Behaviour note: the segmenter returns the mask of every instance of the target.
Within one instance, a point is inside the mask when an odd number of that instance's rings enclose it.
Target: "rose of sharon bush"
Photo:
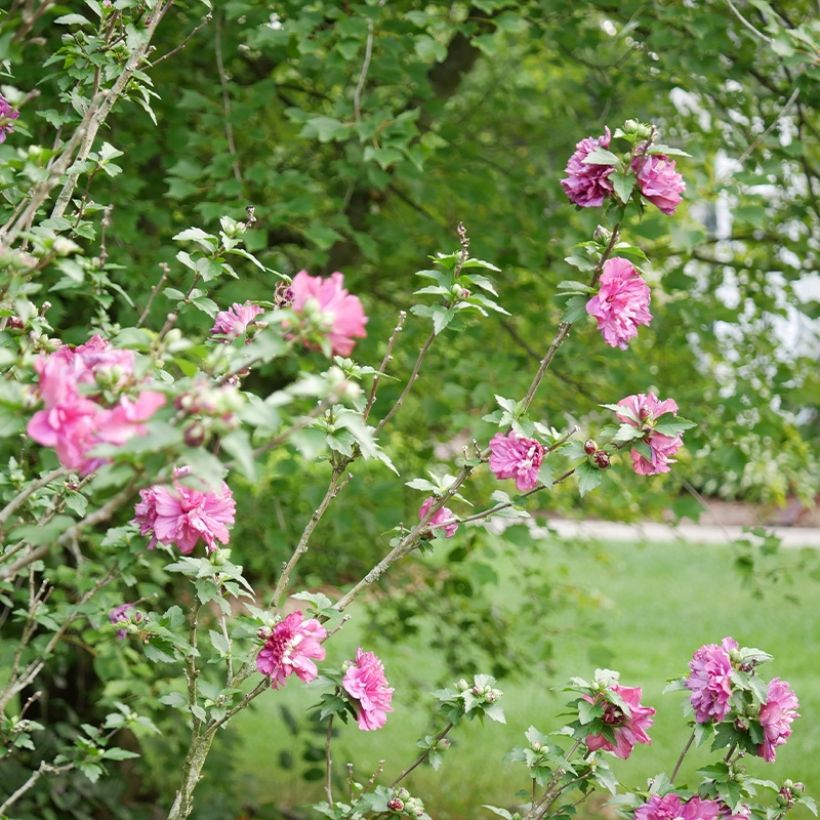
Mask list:
[[[245,335],[249,327],[254,321],[257,316],[264,312],[261,307],[247,300],[244,304],[234,303],[228,308],[216,314],[211,334],[224,337],[229,341]]]
[[[338,355],[349,356],[355,345],[354,338],[362,338],[366,337],[365,326],[368,320],[359,298],[352,295],[344,288],[344,276],[337,271],[327,278],[310,276],[306,271],[300,271],[293,280],[291,285],[292,297],[291,307],[298,315],[312,310],[319,312],[326,326],[325,331],[333,353]]]
[[[682,177],[676,170],[676,162],[661,154],[639,156],[634,159],[632,165],[633,170],[636,174],[638,187],[642,195],[667,215],[672,215],[681,201],[683,192],[686,187]]]
[[[281,688],[290,674],[296,674],[303,682],[315,680],[319,672],[313,660],[325,660],[325,650],[321,643],[327,638],[327,632],[316,618],[304,620],[301,611],[295,611],[287,616],[273,627],[256,659],[257,670],[264,676],[269,677],[272,688]]]
[[[491,440],[490,446],[491,453],[488,466],[498,479],[514,478],[518,491],[526,491],[534,488],[538,482],[538,472],[545,454],[544,448],[538,441],[520,436],[513,432],[506,434],[497,433]]]
[[[584,162],[590,153],[599,147],[608,149],[611,139],[610,129],[606,128],[604,135],[598,138],[588,137],[577,143],[575,152],[571,156],[565,169],[566,177],[561,181],[561,185],[571,202],[580,207],[597,207],[602,205],[604,201],[613,191],[613,186],[609,178],[615,170],[613,166]]]
[[[694,797],[684,802],[677,794],[668,794],[663,796],[653,795],[646,803],[635,810],[634,816],[635,820],[716,820],[721,814],[721,807],[718,802]]]
[[[4,142],[8,134],[12,132],[14,128],[14,120],[19,119],[19,112],[11,106],[4,96],[0,95],[0,144]]]
[[[587,302],[586,309],[587,313],[596,318],[598,326],[606,343],[611,346],[626,349],[629,341],[637,335],[639,325],[649,325],[653,318],[649,310],[650,292],[647,284],[627,259],[620,257],[613,257],[605,262],[599,281],[600,287],[598,293]]]
[[[190,554],[201,540],[205,542],[207,553],[217,549],[217,543],[226,544],[230,541],[229,526],[233,525],[235,518],[235,501],[231,490],[225,482],[221,482],[218,491],[201,491],[186,485],[177,480],[190,474],[189,467],[175,469],[173,486],[156,485],[140,491],[141,500],[135,507],[135,520],[142,535],[150,536],[149,550],[158,543],[176,546],[184,554]]]
[[[675,401],[671,399],[661,401],[652,393],[646,394],[635,394],[624,398],[617,404],[627,412],[615,414],[621,422],[646,431],[644,439],[651,452],[651,460],[646,459],[638,450],[633,448],[630,453],[634,472],[640,475],[651,475],[669,472],[672,458],[683,445],[682,435],[667,436],[652,429],[659,418],[668,413],[678,414],[678,407]]]
[[[34,414],[27,427],[28,435],[41,445],[54,448],[63,466],[87,475],[107,461],[91,455],[93,448],[102,444],[122,445],[132,437],[145,434],[144,425],[165,402],[163,394],[150,390],[140,390],[134,399],[122,393],[114,405],[107,405],[101,389],[122,390],[133,381],[134,351],[116,349],[96,334],[84,344],[76,348],[63,345],[51,354],[38,356],[34,366],[39,376],[39,391],[44,403],[44,409]],[[94,392],[94,384],[101,386],[100,391]]]
[[[764,733],[764,739],[758,750],[759,755],[769,762],[774,762],[776,755],[776,747],[785,744],[792,733],[791,723],[800,715],[797,711],[799,704],[798,698],[788,683],[778,678],[773,678],[769,683],[767,693],[767,699],[760,711],[759,720]]]
[[[457,530],[459,525],[452,511],[446,507],[442,507],[432,516],[428,522],[429,529],[436,530],[437,535],[443,534],[444,537],[449,538],[453,536]],[[419,520],[423,520],[428,513],[430,509],[437,500],[433,497],[429,497],[421,506],[418,514]]]
[[[355,702],[358,727],[364,731],[378,730],[385,725],[388,713],[392,711],[392,700],[394,689],[390,687],[384,673],[383,664],[375,654],[358,648],[354,664],[347,669],[342,680],[342,686]]]
[[[651,727],[656,710],[651,707],[643,706],[640,702],[642,691],[640,687],[625,687],[615,683],[611,688],[627,706],[626,710],[608,701],[603,702],[603,722],[613,729],[615,738],[614,743],[601,734],[588,735],[586,739],[587,748],[592,751],[601,749],[612,752],[618,757],[625,760],[630,756],[634,746],[638,743],[647,744],[652,743],[645,730]],[[596,701],[588,695],[583,698],[592,703]]]
[[[732,637],[727,637],[719,644],[707,644],[698,649],[689,663],[690,674],[686,681],[686,685],[692,692],[690,700],[695,713],[697,723],[718,722],[724,719],[729,710],[729,700],[732,692],[731,679],[732,668],[729,651],[738,648],[738,644]]]

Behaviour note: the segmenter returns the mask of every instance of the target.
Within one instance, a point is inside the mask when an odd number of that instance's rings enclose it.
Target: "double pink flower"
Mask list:
[[[358,648],[355,661],[345,672],[342,682],[342,687],[355,702],[358,727],[365,732],[380,729],[385,725],[388,713],[393,711],[392,706],[393,688],[388,685],[382,662],[375,654]]]
[[[627,259],[620,257],[614,257],[605,261],[599,281],[600,287],[598,293],[587,302],[586,309],[587,313],[596,318],[598,326],[606,343],[611,346],[626,349],[629,341],[637,335],[639,325],[649,325],[652,320],[652,316],[649,310],[650,290],[647,284]]]
[[[624,407],[625,413],[617,413],[616,417],[622,422],[637,428],[646,430],[644,441],[650,449],[651,460],[649,460],[636,449],[632,449],[630,453],[634,472],[640,475],[651,475],[669,472],[673,457],[683,444],[682,435],[667,436],[652,429],[657,420],[668,413],[677,414],[678,407],[675,401],[671,399],[661,401],[652,393],[631,395],[618,402],[619,407]]]
[[[532,489],[538,484],[538,472],[545,454],[544,448],[538,441],[520,436],[512,431],[506,434],[497,433],[490,441],[490,453],[489,467],[498,479],[515,479],[517,489],[522,492]]]
[[[603,701],[603,722],[612,728],[615,739],[614,743],[601,734],[586,736],[587,748],[591,751],[602,749],[613,753],[618,757],[625,760],[630,756],[635,745],[639,743],[646,744],[652,743],[646,731],[651,727],[656,710],[651,707],[643,706],[640,702],[642,691],[640,687],[625,687],[615,683],[611,688],[626,705],[626,710],[608,701]],[[585,695],[584,699],[591,703],[595,703],[591,696]]]
[[[289,676],[294,674],[304,682],[310,682],[319,675],[314,660],[324,660],[326,654],[322,643],[327,637],[327,632],[316,618],[304,620],[301,611],[296,611],[287,616],[273,627],[257,657],[256,663],[257,669],[261,674],[269,678],[272,688],[281,688]]]
[[[103,444],[122,445],[131,438],[145,433],[144,425],[165,402],[163,394],[149,390],[140,390],[134,398],[121,393],[113,405],[106,401],[103,390],[121,392],[134,379],[134,355],[132,351],[116,349],[96,334],[88,342],[76,348],[62,346],[53,353],[39,356],[34,365],[39,377],[39,390],[45,408],[34,414],[27,427],[28,435],[41,445],[54,448],[63,466],[87,475],[106,461],[90,454],[94,447]]]

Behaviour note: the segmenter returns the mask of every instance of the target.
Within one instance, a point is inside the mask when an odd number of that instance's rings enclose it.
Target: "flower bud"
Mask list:
[[[184,433],[184,441],[187,447],[197,448],[203,445],[207,436],[207,430],[201,422],[197,421],[188,426]]]
[[[456,682],[455,687],[461,691],[465,691],[470,688],[468,682],[464,679],[460,679]]]
[[[403,801],[407,801],[411,797],[410,792],[406,788],[402,787],[396,793],[397,798]]]
[[[457,283],[453,285],[452,290],[453,295],[460,299],[467,299],[471,295],[471,291]]]
[[[24,321],[18,316],[14,315],[8,318],[7,326],[11,329],[22,330],[25,326]]]
[[[605,451],[601,450],[597,450],[593,455],[593,459],[596,465],[600,469],[608,469],[611,465],[609,454]]]
[[[597,444],[594,440],[590,439],[583,444],[585,454],[592,455],[598,448]]]
[[[403,801],[396,796],[388,801],[387,806],[389,810],[393,811],[398,812],[403,810],[405,805]]]
[[[608,243],[611,239],[611,231],[604,227],[605,226],[598,225],[593,233],[593,239],[597,242],[603,244]]]

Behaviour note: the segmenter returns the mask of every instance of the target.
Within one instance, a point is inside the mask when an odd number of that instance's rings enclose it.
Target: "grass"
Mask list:
[[[775,587],[761,599],[755,598],[733,570],[730,547],[607,544],[595,549],[546,539],[538,548],[537,558],[547,573],[558,560],[569,568],[567,581],[598,590],[607,602],[605,643],[612,656],[606,664],[620,671],[623,684],[643,686],[644,702],[657,707],[652,746],[638,746],[629,762],[616,767],[625,784],[637,786],[659,771],[669,773],[688,735],[682,716],[683,693],[661,694],[668,678],[685,674],[688,659],[697,646],[732,635],[743,645],[758,646],[776,656],[763,674],[788,679],[800,697],[802,715],[788,744],[779,750],[776,765],[750,760],[749,770],[762,778],[803,780],[812,795],[820,795],[817,727],[820,720],[820,623],[810,602],[817,599],[817,582],[797,572],[786,588]],[[553,689],[572,675],[590,676],[593,668],[586,643],[579,642],[570,629],[560,630],[555,642],[554,675],[548,680],[524,679],[503,684],[507,725],[470,723],[455,730],[453,747],[439,772],[420,766],[407,782],[436,820],[492,817],[480,804],[513,805],[516,792],[528,786],[523,768],[503,762],[505,752],[522,743],[524,730],[532,723],[545,732],[560,725],[557,715],[567,697]],[[276,764],[282,755],[299,758],[300,750],[282,720],[280,708],[284,703],[297,714],[316,700],[309,688],[290,682],[284,691],[260,698],[258,708],[237,718],[239,738],[231,787],[248,806],[303,806],[322,797],[321,784],[304,782],[296,770],[283,770]],[[342,727],[333,751],[339,772],[347,760],[356,760],[358,780],[366,780],[381,759],[386,759],[385,783],[415,757],[415,740],[430,730],[425,713],[413,695],[414,688],[434,678],[441,665],[425,647],[423,635],[396,646],[379,648],[392,683],[396,686],[395,709],[383,731],[363,734],[352,725]],[[352,655],[358,640],[354,619],[329,645],[330,662]],[[698,766],[714,758],[703,748],[689,754],[677,782],[685,783]],[[782,554],[781,563],[796,569],[801,556],[794,552]],[[566,612],[548,626],[572,626],[573,612]],[[502,583],[499,595],[515,594]]]

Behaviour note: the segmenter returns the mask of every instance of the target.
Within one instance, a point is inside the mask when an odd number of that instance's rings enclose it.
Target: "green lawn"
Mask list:
[[[658,708],[651,746],[638,746],[628,764],[617,767],[626,783],[639,784],[648,776],[670,770],[688,734],[680,711],[685,694],[661,694],[668,677],[685,674],[687,661],[696,647],[732,635],[744,645],[757,646],[776,655],[764,674],[788,679],[800,696],[802,716],[789,743],[779,751],[775,766],[753,759],[749,768],[760,776],[803,780],[813,795],[820,795],[819,735],[816,728],[820,719],[820,623],[810,602],[817,598],[817,581],[798,574],[787,587],[772,589],[762,600],[752,597],[733,570],[730,548],[669,545],[602,545],[600,549],[549,540],[542,543],[537,558],[547,573],[558,560],[570,567],[568,581],[598,590],[607,600],[605,641],[624,684],[643,686],[645,702]],[[468,724],[455,731],[455,743],[438,774],[424,766],[411,776],[409,786],[421,796],[435,820],[492,817],[479,806],[487,802],[510,806],[517,790],[527,786],[522,770],[502,761],[506,750],[521,743],[523,731],[532,723],[546,732],[559,724],[554,717],[567,695],[550,690],[572,675],[590,676],[594,665],[588,657],[589,643],[580,644],[567,629],[557,636],[554,678],[504,684],[507,726]],[[319,797],[321,789],[281,770],[276,763],[281,752],[298,754],[279,714],[282,703],[298,712],[316,699],[309,689],[292,680],[284,691],[260,698],[257,710],[238,717],[239,740],[233,788],[247,806],[300,806]],[[395,711],[381,733],[361,733],[352,725],[343,727],[333,753],[340,769],[349,758],[358,762],[358,779],[366,779],[381,759],[386,759],[385,777],[392,777],[414,758],[414,740],[428,729],[424,715],[401,682],[432,679],[437,668],[420,638],[390,649],[380,648],[392,684],[396,687]],[[351,654],[357,643],[356,617],[329,645],[329,660],[336,661]],[[704,750],[690,754],[679,783],[709,756]],[[793,552],[782,555],[782,562],[796,567],[800,554]],[[572,624],[572,612],[566,612],[564,626]],[[502,586],[498,595],[512,594]]]

